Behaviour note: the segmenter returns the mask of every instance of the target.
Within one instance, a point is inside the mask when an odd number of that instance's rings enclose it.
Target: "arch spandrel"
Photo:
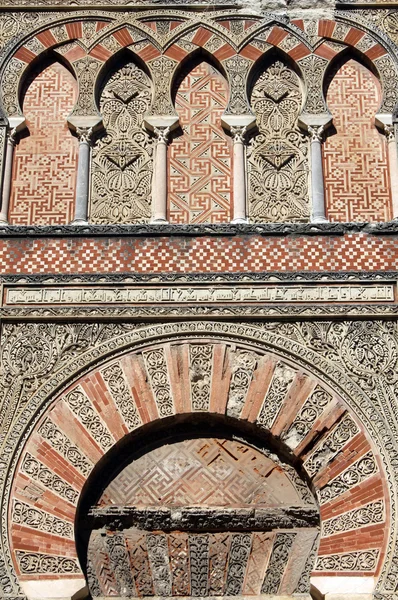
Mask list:
[[[150,424],[209,413],[258,431],[296,466],[300,464],[306,475],[298,477],[296,468],[290,467],[289,476],[300,482],[303,494],[312,495],[310,488],[315,489],[320,507],[322,523],[330,533],[321,539],[319,553],[314,573],[318,578],[333,573],[340,576],[347,573],[347,564],[353,566],[348,575],[377,576],[384,546],[385,519],[389,509],[384,496],[384,472],[368,435],[354,415],[347,408],[341,397],[305,368],[270,351],[238,342],[234,344],[203,336],[199,340],[164,343],[131,352],[94,369],[77,381],[47,410],[24,449],[13,485],[12,517],[10,523],[13,556],[23,585],[32,579],[32,574],[25,571],[34,553],[19,540],[31,529],[20,516],[31,503],[52,529],[70,532],[79,495],[91,470],[105,458],[116,444],[139,435]],[[34,532],[36,576],[40,578],[40,563],[47,556],[57,557],[60,577],[77,576],[81,573],[73,541],[66,532],[57,536],[49,543],[49,534],[38,529]],[[360,494],[370,486],[377,496],[362,503],[361,508],[370,520],[358,529],[351,505],[343,505],[353,492]],[[340,535],[352,540],[354,547],[341,553]],[[371,549],[367,532],[369,528],[377,532]],[[51,473],[51,483],[43,486]],[[36,551],[42,542],[43,553]],[[57,504],[57,513],[50,507]]]

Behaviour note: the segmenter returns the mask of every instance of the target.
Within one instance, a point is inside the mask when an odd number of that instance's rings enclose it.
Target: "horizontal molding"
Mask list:
[[[321,223],[288,223],[234,224],[200,224],[196,225],[164,224],[110,225],[87,225],[83,226],[73,225],[36,226],[32,225],[24,226],[13,225],[5,226],[0,226],[0,238],[29,237],[116,237],[124,236],[141,237],[176,236],[184,237],[207,236],[221,236],[257,235],[266,236],[309,235],[342,235],[350,233],[366,233],[376,235],[398,235],[398,220],[379,223],[358,222],[348,223],[329,222]]]

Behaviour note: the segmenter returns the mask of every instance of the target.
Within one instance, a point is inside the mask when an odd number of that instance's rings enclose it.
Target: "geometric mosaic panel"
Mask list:
[[[27,121],[29,132],[28,136],[21,139],[15,150],[12,193],[10,204],[10,223],[21,225],[36,224],[34,225],[65,224],[71,221],[73,217],[77,164],[78,142],[71,134],[65,120],[73,108],[77,94],[77,86],[73,77],[65,67],[58,63],[54,63],[38,75],[30,85],[24,99],[23,108]]]
[[[174,223],[210,223],[229,222],[231,218],[231,188],[232,182],[231,171],[232,139],[226,135],[221,126],[220,118],[226,106],[228,93],[226,81],[212,66],[204,62],[197,66],[185,77],[180,86],[176,98],[176,108],[179,116],[183,134],[175,138],[169,146],[169,222]]]
[[[151,506],[166,505],[180,506],[188,504],[196,506],[243,507],[255,505],[264,507],[302,504],[301,499],[292,483],[273,461],[258,451],[241,443],[227,440],[210,438],[189,440],[163,446],[154,450],[129,464],[110,484],[99,501],[99,505]]]
[[[375,128],[374,119],[381,101],[380,85],[375,76],[366,68],[354,60],[350,60],[341,67],[333,78],[327,93],[327,104],[333,116],[333,123],[337,133],[327,137],[323,147],[325,184],[327,204],[327,214],[330,221],[387,221],[391,219],[391,201],[389,187],[389,176],[386,138]]]

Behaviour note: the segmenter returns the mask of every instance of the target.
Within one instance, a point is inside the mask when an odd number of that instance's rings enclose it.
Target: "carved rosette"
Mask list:
[[[105,129],[104,135],[99,139],[93,150],[91,211],[90,220],[94,223],[139,223],[148,221],[151,214],[151,189],[153,166],[153,140],[143,128],[144,115],[150,107],[152,95],[151,84],[147,75],[133,63],[129,63],[118,69],[108,80],[101,93],[100,107]]]
[[[251,96],[251,104],[256,116],[258,132],[249,145],[248,158],[249,216],[251,220],[256,222],[269,221],[307,221],[310,217],[308,194],[308,145],[305,137],[298,127],[297,120],[302,105],[302,97],[297,75],[281,62],[277,61],[269,67],[256,81]]]

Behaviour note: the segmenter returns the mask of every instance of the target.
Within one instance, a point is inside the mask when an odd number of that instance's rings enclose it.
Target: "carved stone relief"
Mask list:
[[[360,389],[354,382],[353,377],[364,378],[363,370],[366,366],[360,358],[354,360],[358,349],[358,357],[367,355],[366,344],[371,345],[374,349],[374,340],[372,336],[365,338],[359,347],[357,343],[353,344],[359,333],[359,329],[348,322],[290,323],[276,323],[265,324],[250,327],[244,324],[211,323],[171,323],[164,326],[154,325],[136,332],[127,333],[125,339],[136,340],[142,343],[143,335],[147,336],[151,330],[154,335],[159,335],[165,326],[170,334],[179,332],[184,336],[189,331],[202,331],[201,335],[207,331],[212,335],[224,335],[231,330],[242,338],[250,334],[253,345],[261,347],[263,338],[271,340],[282,354],[286,353],[295,352],[297,361],[305,360],[307,364],[313,364],[316,370],[322,370],[324,376],[333,379],[336,385],[345,387],[352,397],[361,401],[358,406],[362,414],[369,415],[369,427],[372,428],[372,422],[377,429],[373,434],[378,444],[378,431],[383,437],[383,443],[379,446],[384,461],[384,454],[386,450],[394,457],[394,449],[390,444],[387,430],[379,413],[379,403],[382,399],[379,393],[374,396],[374,400],[367,405],[366,397],[363,391],[363,385]],[[335,554],[318,563],[323,570],[331,572],[335,569],[339,571],[349,570],[346,565],[358,565],[358,571],[371,572],[379,556],[373,547],[359,556],[354,552],[346,553],[342,556]],[[340,443],[348,443],[350,436],[355,435],[355,428],[347,424],[341,432],[337,427],[335,431],[339,431],[338,441],[334,433],[330,443],[325,437],[325,447],[333,461],[333,453],[339,452]],[[359,323],[359,328],[371,329],[372,334],[381,336],[391,345],[393,324],[385,326],[376,323],[372,328],[367,324]],[[389,377],[391,361],[395,355],[393,351],[389,350],[386,357],[382,358],[382,374],[377,385]],[[62,378],[56,372],[55,376],[50,377],[46,386],[47,391],[39,392],[38,398],[44,398],[43,393],[49,394],[52,378],[58,387]],[[350,367],[347,371],[348,375],[341,372],[341,365],[348,362],[342,358],[342,353],[347,346],[350,357]],[[99,355],[101,344],[96,343],[92,347],[95,352],[92,357],[97,359]],[[395,515],[393,508],[392,514],[392,531],[394,531]],[[343,482],[343,486],[351,485],[352,478],[347,478],[347,483]],[[14,447],[15,443],[10,435],[9,444]],[[355,467],[352,473],[358,473],[362,469]],[[91,352],[87,352],[85,360],[86,364]],[[26,416],[22,416],[18,423],[23,423]],[[347,344],[341,344],[342,339],[347,340]],[[105,341],[102,346],[109,348]],[[92,435],[97,435],[97,431],[93,431]],[[349,487],[343,487],[343,493]],[[36,399],[30,406],[35,406]],[[113,350],[118,346],[112,345]],[[84,365],[80,362],[80,369]],[[35,467],[32,473],[37,472]],[[338,490],[337,496],[342,492]],[[22,326],[27,329],[27,324]],[[71,365],[69,361],[67,368]],[[365,468],[367,474],[369,469]]]
[[[280,61],[276,61],[261,74],[254,85],[251,96],[251,105],[256,115],[258,134],[250,141],[248,153],[249,218],[255,222],[268,221],[305,221],[309,219],[308,182],[308,142],[296,124],[301,108],[302,98],[297,75]]]
[[[323,93],[323,81],[325,70],[329,62],[328,60],[316,55],[312,54],[298,61],[306,82],[307,94],[303,111],[312,115],[327,113],[328,111],[325,99]]]
[[[79,95],[75,106],[70,116],[70,117],[79,116],[90,116],[97,115],[98,111],[95,102],[95,87],[97,75],[102,63],[99,61],[89,56],[86,56],[72,63],[75,71],[79,87]]]
[[[151,84],[146,74],[131,61],[118,69],[107,81],[101,93],[100,106],[105,132],[94,145],[92,160],[92,188],[90,218],[93,223],[139,223],[149,220],[151,213],[151,189],[153,166],[153,141],[143,127],[144,116],[150,107],[152,95]]]
[[[150,566],[148,596],[174,597],[182,592],[187,596],[208,597],[217,588],[220,595],[237,596],[243,593],[248,567],[251,573],[251,595],[259,594],[263,586],[278,590],[284,567],[295,559],[291,551],[293,538],[302,534],[310,543],[301,545],[302,563],[296,575],[299,579],[318,529],[318,512],[314,505],[309,506],[301,501],[300,494],[279,462],[275,463],[272,456],[246,444],[242,441],[197,437],[178,442],[161,445],[129,463],[105,489],[97,502],[89,511],[92,521],[88,553],[91,591],[100,590],[96,595],[128,596],[131,589],[141,589],[135,569],[131,567],[130,555],[140,551]],[[100,560],[105,566],[109,563],[115,575],[114,591],[109,593],[108,572],[97,567],[98,554],[106,555]],[[263,558],[260,554],[263,545],[271,544],[275,537],[277,542]],[[119,532],[113,533],[111,521],[117,516]],[[291,529],[289,533],[277,534],[279,527]],[[203,344],[194,348],[213,350],[212,346]],[[292,580],[285,591],[292,592],[295,585]],[[119,564],[115,563],[114,553],[117,545]],[[254,568],[259,561],[263,561],[263,567]],[[269,581],[277,570],[276,580]]]

